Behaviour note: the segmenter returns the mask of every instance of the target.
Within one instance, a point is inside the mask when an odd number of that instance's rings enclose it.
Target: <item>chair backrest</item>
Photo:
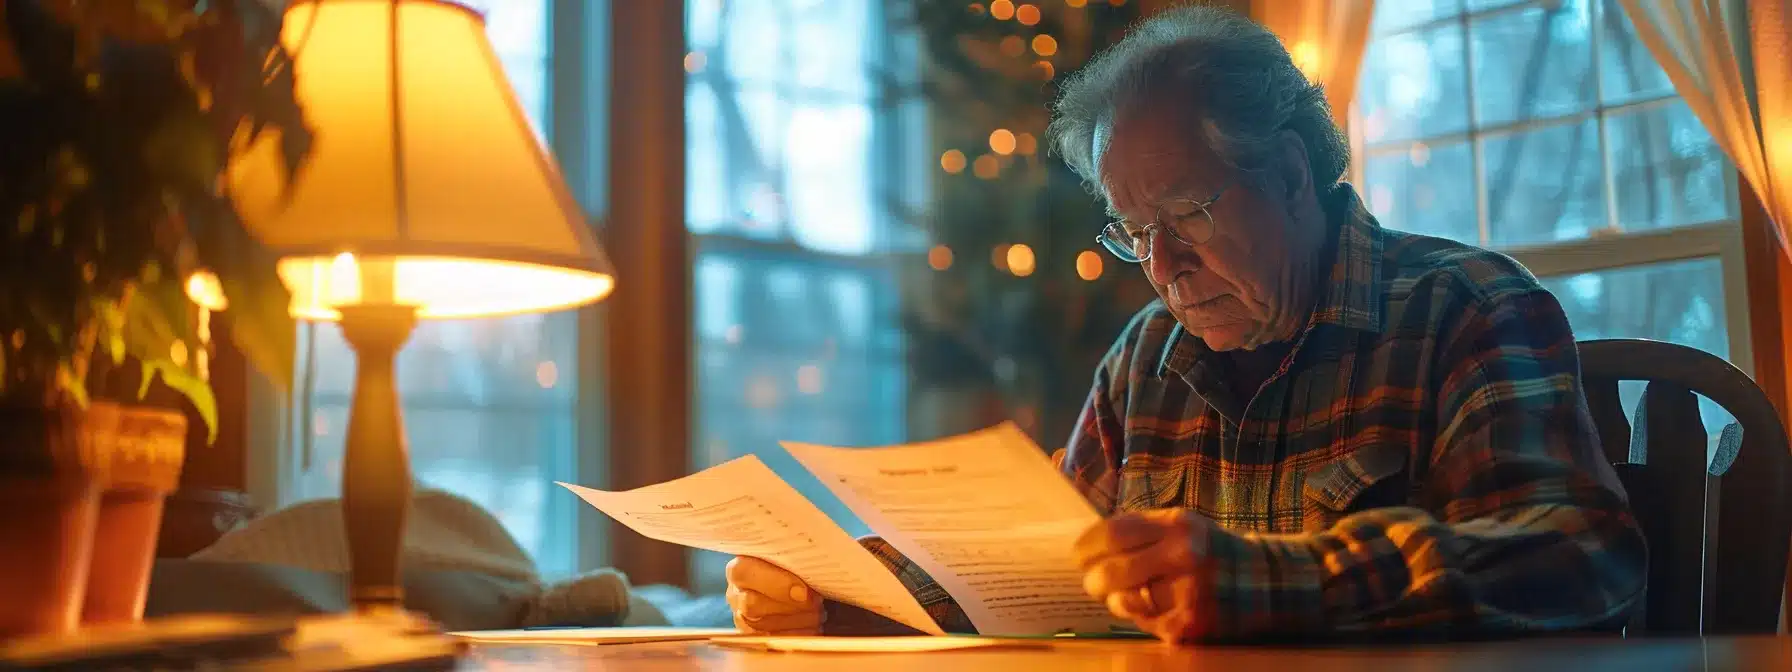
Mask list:
[[[1792,595],[1785,583],[1792,529],[1792,450],[1773,405],[1747,375],[1717,356],[1682,345],[1638,339],[1580,341],[1583,385],[1607,458],[1616,466],[1651,549],[1646,603],[1629,630],[1650,635],[1777,633],[1782,600]],[[1715,455],[1708,460],[1708,439],[1694,392],[1714,401],[1738,420],[1721,432]],[[1619,381],[1647,381],[1643,399],[1637,406],[1634,424],[1628,420],[1619,400]]]

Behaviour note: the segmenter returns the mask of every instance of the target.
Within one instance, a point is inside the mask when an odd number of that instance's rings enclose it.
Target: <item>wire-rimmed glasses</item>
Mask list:
[[[1159,231],[1167,232],[1173,240],[1192,247],[1203,244],[1210,240],[1216,226],[1209,208],[1220,199],[1226,189],[1222,189],[1206,201],[1184,198],[1166,200],[1157,206],[1152,221],[1142,227],[1124,220],[1117,220],[1106,225],[1097,239],[1100,244],[1121,260],[1131,263],[1140,263],[1150,258],[1154,234]]]

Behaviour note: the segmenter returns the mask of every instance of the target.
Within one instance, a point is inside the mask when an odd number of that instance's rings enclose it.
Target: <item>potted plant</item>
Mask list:
[[[142,403],[152,386],[178,391],[214,433],[216,408],[204,372],[207,312],[189,294],[225,311],[216,315],[250,363],[278,380],[290,374],[294,330],[272,256],[243,228],[221,176],[231,156],[265,133],[277,133],[290,175],[302,164],[311,140],[294,97],[289,57],[279,43],[280,9],[254,0],[0,0],[0,508],[0,596],[0,637],[71,630],[80,623],[140,618],[162,503],[177,481],[187,434],[185,413]]]

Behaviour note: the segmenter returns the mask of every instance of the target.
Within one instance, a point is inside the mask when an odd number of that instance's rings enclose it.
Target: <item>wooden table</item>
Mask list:
[[[1659,670],[1792,670],[1792,637],[1735,637],[1679,640],[1564,639],[1452,645],[1381,646],[1353,648],[1275,648],[1211,647],[1176,649],[1148,641],[1059,642],[1047,650],[996,650],[895,654],[806,654],[747,652],[688,642],[594,646],[517,645],[475,644],[467,655],[462,670],[550,669],[623,670],[647,672],[760,671],[955,672],[959,670],[1015,670],[1023,672],[1217,670],[1228,672],[1400,672],[1414,669],[1429,672],[1481,671],[1498,672],[1639,672]]]

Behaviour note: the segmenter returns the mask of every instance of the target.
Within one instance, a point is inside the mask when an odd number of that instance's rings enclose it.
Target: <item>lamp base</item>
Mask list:
[[[395,358],[412,333],[417,320],[415,307],[396,305],[353,305],[340,307],[342,333],[355,352],[358,364],[346,438],[342,483],[342,512],[351,563],[350,600],[362,612],[402,612],[401,555],[413,486],[395,374]]]

